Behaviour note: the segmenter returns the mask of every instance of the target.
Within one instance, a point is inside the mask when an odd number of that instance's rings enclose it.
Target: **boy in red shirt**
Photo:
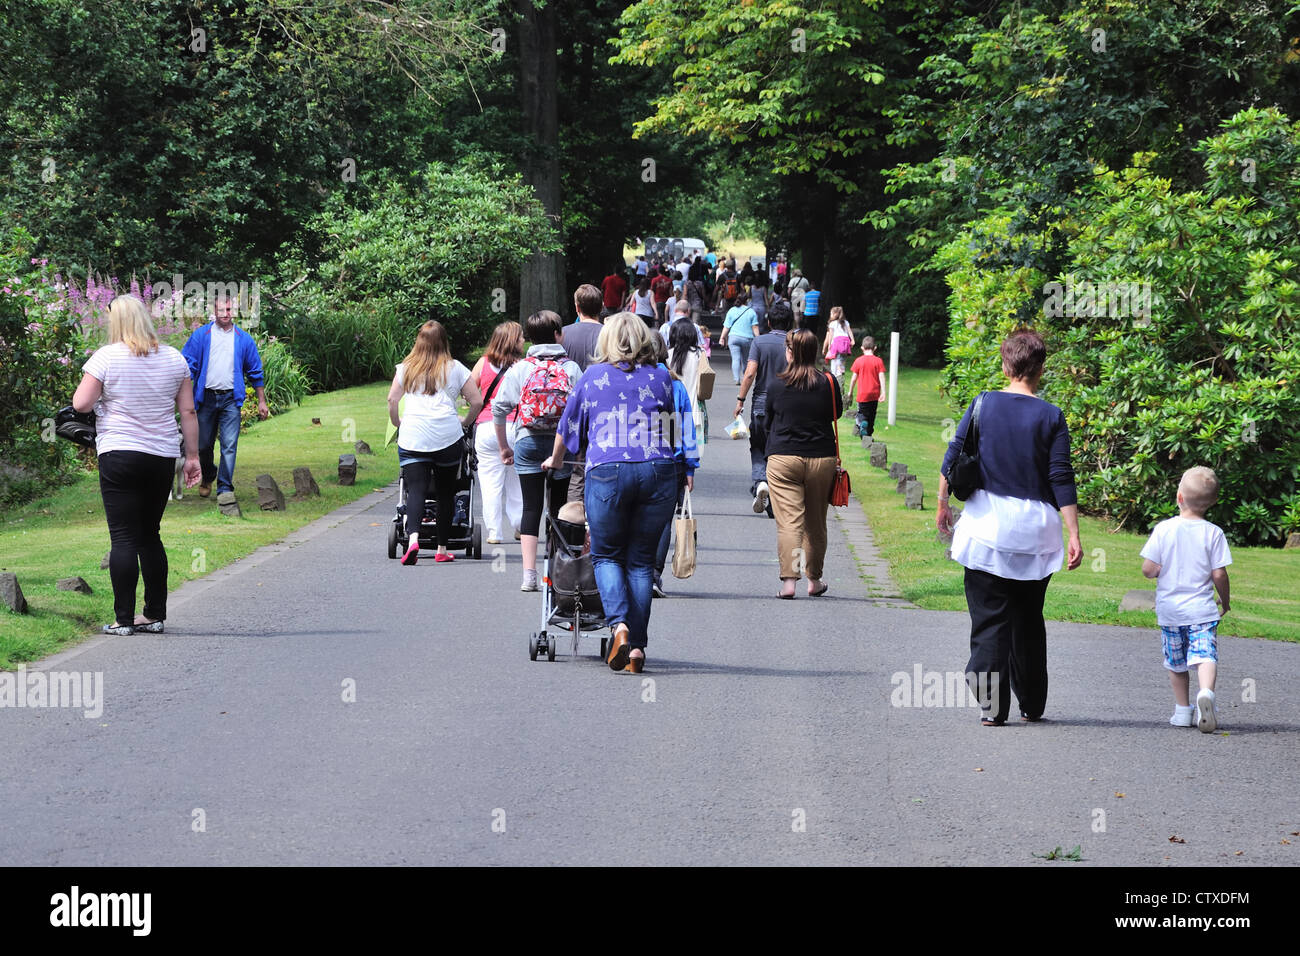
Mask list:
[[[604,278],[602,283],[603,297],[603,307],[617,311],[621,308],[626,297],[627,291],[627,285],[622,275],[625,264],[620,263],[621,268],[617,268]]]
[[[865,336],[861,343],[862,354],[851,366],[850,391],[856,380],[858,409],[856,417],[856,430],[858,435],[872,436],[874,432],[874,424],[879,400],[885,388],[885,369],[883,361],[873,353],[875,344],[873,336]]]
[[[651,282],[651,288],[654,298],[654,306],[658,325],[663,325],[666,321],[666,303],[673,290],[673,282],[667,273],[667,269],[661,266],[657,275]]]

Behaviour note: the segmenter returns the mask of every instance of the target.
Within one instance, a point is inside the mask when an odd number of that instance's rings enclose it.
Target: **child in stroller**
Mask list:
[[[583,508],[581,502],[571,502],[560,508],[558,518],[546,513],[547,540],[542,577],[542,630],[529,636],[529,657],[535,661],[541,652],[551,661],[555,659],[559,635],[548,633],[548,627],[571,631],[571,655],[577,656],[580,634],[608,628],[595,578]],[[606,653],[608,638],[602,636],[600,650],[602,660]]]

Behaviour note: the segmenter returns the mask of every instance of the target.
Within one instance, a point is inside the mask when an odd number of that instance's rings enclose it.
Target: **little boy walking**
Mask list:
[[[873,436],[875,420],[879,401],[885,388],[885,368],[882,360],[874,354],[875,339],[869,335],[863,338],[861,343],[862,355],[852,364],[849,385],[851,394],[856,382],[856,397],[858,405],[856,420],[856,431],[859,436]]]
[[[1181,514],[1157,524],[1141,552],[1143,576],[1157,579],[1156,612],[1162,635],[1165,668],[1169,671],[1176,704],[1170,724],[1181,727],[1192,726],[1194,710],[1196,723],[1202,733],[1211,733],[1218,727],[1214,696],[1217,665],[1216,632],[1221,616],[1230,610],[1229,581],[1226,569],[1232,559],[1222,530],[1203,517],[1217,499],[1219,483],[1212,469],[1194,466],[1183,474],[1176,497]],[[1189,703],[1189,667],[1196,667],[1200,689],[1194,707]],[[1214,593],[1217,589],[1222,610],[1215,606]]]

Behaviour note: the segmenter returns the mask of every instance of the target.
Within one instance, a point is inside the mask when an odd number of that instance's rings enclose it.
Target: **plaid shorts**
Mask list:
[[[1207,623],[1169,627],[1161,626],[1164,661],[1165,668],[1173,672],[1185,672],[1192,666],[1207,662],[1217,662],[1217,643],[1216,639],[1218,620]]]

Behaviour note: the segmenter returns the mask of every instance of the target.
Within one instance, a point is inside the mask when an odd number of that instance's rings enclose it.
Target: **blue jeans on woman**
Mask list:
[[[607,622],[626,624],[631,648],[646,648],[656,550],[663,531],[673,515],[677,489],[677,465],[671,458],[638,462],[617,462],[594,465],[586,471],[584,501],[591,538],[591,556]]]
[[[742,381],[749,358],[750,348],[753,342],[753,338],[729,338],[728,345],[731,354],[733,378],[737,384]]]

